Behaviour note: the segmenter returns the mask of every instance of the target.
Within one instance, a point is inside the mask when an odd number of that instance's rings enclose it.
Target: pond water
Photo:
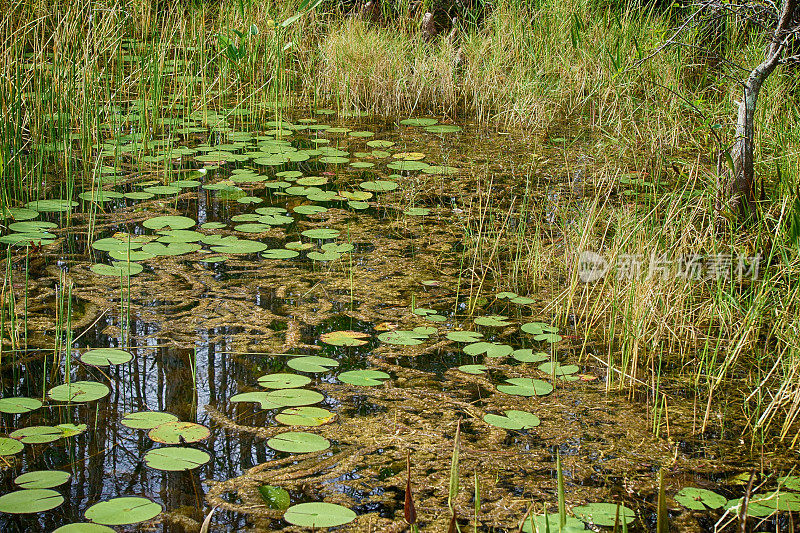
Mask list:
[[[571,172],[558,163],[535,165],[526,132],[490,133],[440,117],[407,123],[339,115],[327,110],[287,111],[275,121],[257,121],[240,112],[223,109],[160,121],[147,136],[136,133],[137,115],[119,114],[114,134],[92,146],[90,180],[68,180],[55,160],[44,201],[7,209],[4,306],[16,312],[4,315],[2,366],[3,424],[0,531],[50,531],[88,519],[123,530],[196,531],[213,506],[212,531],[303,529],[303,508],[284,517],[285,495],[290,505],[326,501],[347,509],[325,511],[354,531],[403,531],[407,455],[420,528],[439,532],[448,528],[452,450],[459,434],[459,490],[453,502],[463,528],[515,532],[532,503],[535,514],[557,511],[556,456],[563,458],[567,505],[577,517],[603,526],[609,518],[586,502],[622,504],[631,510],[630,532],[655,528],[658,470],[664,466],[671,495],[687,486],[714,489],[728,500],[744,495],[747,472],[758,452],[741,445],[736,419],[697,435],[698,409],[694,396],[670,389],[669,420],[653,420],[653,405],[605,391],[606,368],[579,355],[586,351],[578,322],[561,324],[545,304],[564,284],[556,273],[533,294],[501,293],[524,277],[508,254],[536,216],[558,249],[559,226],[593,194],[590,173],[580,170],[580,147],[559,142],[537,146],[539,161],[573,159]],[[671,501],[671,515],[682,531],[712,530],[723,510],[688,511]],[[27,487],[14,480],[22,473],[57,470],[71,475],[54,487],[45,475]],[[759,526],[765,530],[794,527],[785,512]],[[789,466],[792,457],[771,457],[774,469]],[[489,238],[497,240],[496,257],[483,254]],[[476,519],[473,500],[477,478],[481,505]],[[21,488],[44,492],[3,499]]]

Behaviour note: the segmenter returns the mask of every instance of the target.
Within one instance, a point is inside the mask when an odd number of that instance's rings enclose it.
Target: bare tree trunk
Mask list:
[[[733,168],[728,170],[728,176],[717,209],[730,208],[742,218],[748,217],[756,208],[756,192],[754,170],[754,118],[759,91],[765,81],[778,65],[790,35],[798,21],[794,20],[800,0],[784,0],[780,18],[765,56],[765,60],[752,71],[743,85],[743,94],[738,106],[735,142],[729,153]]]

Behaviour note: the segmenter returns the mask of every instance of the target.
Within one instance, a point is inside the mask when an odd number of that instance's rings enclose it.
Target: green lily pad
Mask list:
[[[306,237],[313,239],[333,239],[339,236],[340,232],[338,230],[322,228],[307,230],[302,232],[301,234]]]
[[[378,339],[388,344],[399,345],[404,345],[408,346],[421,344],[425,340],[427,340],[430,334],[419,331],[415,327],[415,330],[408,331],[406,330],[397,330],[385,332],[378,335]]]
[[[468,331],[451,331],[446,334],[446,337],[450,340],[457,342],[468,343],[474,343],[480,340],[484,335],[478,332]]]
[[[498,315],[491,315],[487,316],[474,318],[474,322],[478,325],[496,327],[502,327],[511,325],[511,322],[508,322],[506,317]]]
[[[396,182],[384,180],[378,180],[376,181],[367,181],[360,183],[360,187],[368,191],[375,192],[388,192],[396,189],[400,186]]]
[[[11,414],[20,414],[34,411],[42,406],[42,402],[36,399],[25,397],[11,397],[9,398],[4,398],[0,399],[0,412]]]
[[[63,437],[63,431],[57,427],[51,426],[29,426],[29,427],[18,429],[9,434],[11,438],[16,439],[22,443],[27,444],[41,444],[53,442]]]
[[[367,344],[367,339],[371,337],[368,333],[353,331],[333,331],[321,335],[320,340],[325,343],[336,346],[361,346]]]
[[[42,471],[33,471],[22,474],[14,479],[14,482],[23,489],[46,489],[62,485],[68,481],[71,476],[71,473],[58,470],[46,470]]]
[[[438,120],[430,118],[410,118],[399,121],[401,125],[419,127],[425,127],[434,125],[438,123]]]
[[[381,371],[365,369],[367,370],[359,370],[347,371],[340,374],[337,377],[341,382],[358,386],[375,386],[380,385],[384,382],[382,381],[390,378],[389,374]]]
[[[298,371],[314,373],[322,373],[339,366],[339,362],[331,358],[316,356],[304,356],[292,358],[287,362],[287,366]]]
[[[712,491],[705,489],[693,487],[684,487],[675,495],[674,499],[680,504],[689,509],[701,511],[708,509],[717,509],[721,508],[729,501],[724,497]]]
[[[558,362],[546,362],[538,367],[539,370],[549,375],[554,375],[558,377],[562,377],[571,375],[576,373],[581,369],[576,365],[563,365]]]
[[[121,420],[121,424],[129,428],[150,430],[162,424],[169,422],[174,422],[178,421],[178,417],[170,413],[154,411],[143,411],[125,414]]]
[[[425,127],[424,129],[429,132],[434,133],[440,134],[453,133],[461,131],[461,127],[456,125],[442,124],[438,124]]]
[[[555,343],[561,341],[562,337],[560,335],[553,333],[544,333],[534,336],[534,340],[541,341],[551,343]]]
[[[585,526],[581,521],[572,516],[567,515],[565,524],[563,528],[559,529],[560,516],[557,512],[546,515],[532,515],[525,519],[522,525],[522,533],[544,533],[549,526],[550,533],[572,533],[572,531],[585,531]],[[531,529],[531,518],[533,521],[534,529]]]
[[[171,421],[159,425],[149,431],[148,435],[151,440],[164,444],[176,444],[196,442],[206,439],[210,436],[210,430],[206,427],[202,425],[190,422],[178,421]]]
[[[530,322],[522,325],[520,329],[524,332],[534,335],[539,335],[545,333],[557,333],[559,329],[542,322]]]
[[[470,364],[466,365],[462,365],[458,367],[458,370],[468,374],[478,375],[483,374],[488,370],[487,366],[480,364]]]
[[[76,381],[54,387],[48,391],[47,395],[54,401],[71,402],[88,402],[100,399],[108,395],[111,390],[104,384],[91,381]]]
[[[15,222],[8,225],[8,229],[15,232],[28,233],[34,233],[59,227],[55,223],[43,221],[28,221],[24,222]]]
[[[131,360],[133,356],[128,352],[123,350],[110,348],[100,348],[87,351],[81,358],[82,362],[95,366],[104,366],[124,364]]]
[[[512,410],[506,410],[505,416],[492,414],[486,414],[483,418],[484,421],[491,425],[505,429],[516,430],[528,429],[539,426],[540,422],[539,418],[533,414],[524,411]]]
[[[351,522],[357,517],[356,513],[349,509],[340,505],[322,502],[314,503],[301,503],[288,508],[284,516],[284,520],[294,525],[313,528],[322,528],[339,526]]]
[[[0,437],[0,456],[5,456],[14,455],[18,453],[24,449],[23,442],[12,438],[4,437]]]
[[[388,168],[402,172],[407,172],[418,171],[423,170],[429,167],[429,164],[423,161],[411,160],[398,160],[387,164]]]
[[[520,296],[518,296],[509,300],[512,301],[510,302],[520,305],[528,305],[536,303],[536,300],[532,298]]]
[[[348,207],[349,207],[356,210],[364,210],[370,207],[368,202],[351,200],[347,202]]]
[[[498,385],[497,390],[511,395],[526,396],[543,396],[549,394],[553,391],[553,386],[549,383],[542,380],[527,378],[511,378],[506,380],[507,385]]]
[[[63,496],[56,491],[49,489],[31,489],[11,492],[0,496],[0,512],[12,514],[22,514],[37,513],[49,510],[59,506],[64,502]]]
[[[157,216],[144,221],[142,225],[147,228],[155,230],[160,230],[165,228],[169,228],[174,230],[187,229],[195,226],[196,222],[194,219],[184,216]]]
[[[209,454],[203,451],[192,448],[184,447],[167,447],[148,451],[143,457],[145,464],[150,467],[158,470],[167,471],[188,471],[199,467],[209,462],[211,458]]]
[[[273,374],[267,374],[258,378],[259,385],[265,388],[272,389],[282,389],[303,387],[312,381],[309,377],[296,374],[284,373],[275,373]]]
[[[74,436],[82,433],[87,430],[87,424],[79,424],[66,423],[54,426],[62,432],[62,437],[66,438]]]
[[[289,493],[284,488],[268,485],[262,485],[258,487],[258,489],[261,496],[268,508],[276,510],[285,510],[291,505]]]
[[[241,239],[233,241],[225,241],[225,244],[215,246],[211,246],[211,250],[217,253],[238,254],[248,254],[261,252],[267,249],[268,245],[264,243],[256,241]]]
[[[532,349],[518,349],[511,353],[513,358],[521,362],[534,363],[546,361],[550,359],[549,355],[543,352],[536,352],[534,353]]]
[[[15,207],[4,207],[0,207],[0,219],[4,219],[11,218],[18,221],[35,219],[40,213],[36,210],[27,208]]]
[[[304,432],[292,432],[281,433],[271,438],[267,442],[267,446],[275,450],[290,453],[311,453],[325,450],[330,447],[330,441],[323,437],[312,433]]]
[[[777,481],[783,489],[794,490],[800,490],[800,476],[793,475],[789,476],[779,477]]]
[[[403,211],[404,214],[408,216],[425,216],[430,214],[430,208],[422,208],[416,207],[414,208],[408,208]]]
[[[293,389],[280,389],[267,392],[267,400],[281,407],[295,407],[311,405],[322,402],[325,398],[323,394],[313,390],[291,388]]]
[[[115,533],[115,530],[105,525],[96,524],[85,522],[87,523],[73,523],[62,526],[53,531],[53,533]]]
[[[763,504],[764,502],[752,500],[748,502],[747,509],[747,516],[754,517],[766,517],[775,513],[775,508]],[[728,501],[724,506],[725,510],[730,510],[737,515],[740,513],[741,506],[743,502],[743,498],[736,498]]]
[[[140,250],[116,249],[109,251],[109,257],[117,261],[126,262],[149,260],[157,256],[147,252]]]
[[[367,141],[366,145],[372,148],[388,148],[393,146],[397,143],[387,140],[371,140]]]
[[[470,344],[464,347],[463,350],[466,354],[475,356],[484,353],[489,357],[494,358],[504,357],[510,355],[513,351],[512,347],[504,344],[484,342],[478,342],[476,343]]]
[[[317,407],[310,407],[304,406],[302,407],[291,407],[282,411],[275,416],[275,420],[281,424],[295,426],[319,426],[334,420],[336,415],[325,409]]]
[[[138,523],[153,519],[161,513],[162,509],[161,505],[143,497],[118,497],[110,500],[97,503],[88,508],[85,513],[85,517],[95,523],[106,525],[125,525]]]
[[[261,409],[267,410],[280,408],[284,406],[274,402],[269,397],[269,392],[265,391],[255,391],[251,392],[240,393],[230,397],[230,401],[235,403],[250,402],[260,404]]]
[[[96,274],[105,276],[122,277],[127,277],[135,275],[141,272],[143,269],[142,265],[134,262],[116,261],[112,265],[100,264],[94,264],[89,268]]]
[[[572,512],[575,516],[585,522],[600,526],[610,527],[615,525],[617,514],[617,505],[612,503],[589,503],[582,506],[573,507]],[[635,520],[635,511],[619,504],[619,519],[620,523],[624,521],[629,524]]]
[[[200,245],[196,243],[176,242],[165,244],[158,242],[152,242],[142,246],[142,251],[146,252],[155,256],[178,256],[194,252],[201,249]]]
[[[47,200],[39,200],[30,202],[24,206],[28,209],[41,213],[64,212],[69,211],[73,208],[79,206],[78,202],[64,199],[51,199]]]

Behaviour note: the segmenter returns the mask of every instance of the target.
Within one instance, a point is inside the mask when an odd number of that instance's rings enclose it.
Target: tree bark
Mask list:
[[[722,192],[723,196],[718,203],[718,209],[728,208],[738,214],[740,218],[747,218],[756,211],[756,193],[754,169],[754,118],[759,92],[764,82],[779,64],[791,33],[797,31],[796,25],[799,21],[795,20],[800,4],[800,0],[784,0],[781,15],[765,55],[765,60],[752,71],[743,85],[742,98],[738,105],[736,135],[734,143],[729,153],[733,168],[728,170],[728,176]]]

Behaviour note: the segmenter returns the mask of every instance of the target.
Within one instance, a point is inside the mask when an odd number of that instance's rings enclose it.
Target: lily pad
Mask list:
[[[356,513],[349,509],[340,505],[323,502],[317,502],[313,503],[303,503],[295,505],[289,508],[284,515],[284,520],[294,525],[304,527],[317,528],[334,527],[349,523],[357,517]]]
[[[617,504],[609,503],[589,503],[582,506],[573,507],[572,512],[575,516],[585,522],[600,526],[610,527],[615,525],[617,514]],[[619,505],[619,522],[624,522],[629,524],[634,521],[635,517],[634,511],[622,505]]]
[[[323,437],[312,433],[304,432],[283,432],[271,438],[267,441],[267,446],[278,451],[293,453],[311,453],[325,450],[330,447],[330,441]]]
[[[46,489],[62,485],[68,481],[71,476],[71,473],[58,470],[45,470],[41,471],[33,471],[22,474],[14,479],[14,482],[23,489]]]
[[[268,485],[262,485],[258,487],[258,489],[261,496],[268,508],[276,510],[285,510],[291,505],[289,493],[284,489],[280,487]]]
[[[54,387],[48,391],[47,395],[54,401],[70,402],[87,402],[97,400],[108,395],[110,390],[106,385],[98,382],[88,381],[76,381]]]
[[[464,347],[463,350],[466,354],[475,356],[484,353],[489,357],[494,358],[504,357],[509,355],[513,352],[513,348],[510,346],[505,344],[484,342],[479,342],[471,344]]]
[[[142,458],[148,466],[155,469],[165,471],[188,471],[199,467],[209,462],[211,458],[209,454],[203,451],[192,448],[184,447],[167,447],[148,451]]]
[[[23,442],[19,440],[11,438],[5,437],[0,437],[0,456],[7,456],[16,454],[23,450],[24,448]]]
[[[260,404],[261,409],[269,410],[270,409],[277,409],[285,406],[274,402],[269,397],[269,392],[265,391],[254,391],[252,392],[246,392],[237,394],[231,397],[230,401],[235,403],[250,402]]]
[[[24,206],[28,209],[41,213],[64,212],[69,211],[73,208],[79,206],[78,202],[65,199],[51,199],[47,200],[39,200],[30,202]]]
[[[87,351],[81,358],[82,362],[95,366],[106,366],[123,364],[131,360],[133,356],[128,352],[123,350],[110,348],[100,348]]]
[[[521,362],[534,363],[547,361],[551,358],[549,355],[543,352],[535,352],[531,349],[519,349],[513,351],[511,355],[515,359]]]
[[[498,327],[502,327],[511,325],[511,322],[508,322],[506,317],[498,315],[488,315],[490,316],[479,317],[475,318],[474,323],[480,325],[485,326]]]
[[[11,438],[16,439],[22,443],[27,444],[41,444],[53,442],[63,437],[63,431],[55,426],[29,426],[29,427],[18,429],[9,434]]]
[[[339,362],[330,358],[318,356],[303,356],[290,359],[287,363],[288,366],[298,371],[313,373],[322,373],[339,366]]]
[[[399,121],[401,125],[410,126],[421,127],[425,127],[437,124],[439,120],[430,118],[410,118]]]
[[[248,254],[261,252],[267,249],[268,245],[264,243],[256,241],[243,239],[238,239],[234,241],[225,241],[223,245],[212,246],[211,250],[217,253],[238,254]]]
[[[12,514],[25,514],[43,512],[59,506],[64,502],[63,496],[58,492],[51,489],[31,489],[11,492],[0,496],[0,512]]]
[[[0,399],[0,412],[10,414],[20,414],[34,411],[42,406],[42,402],[34,398],[22,397],[10,397]]]
[[[121,420],[121,424],[132,429],[144,429],[149,430],[168,422],[174,422],[178,421],[178,417],[170,413],[155,411],[143,411],[125,414]]]
[[[339,236],[340,232],[338,230],[323,228],[319,228],[317,229],[307,230],[302,232],[301,234],[306,237],[313,239],[333,239]]]
[[[526,518],[522,525],[522,533],[544,533],[549,527],[550,533],[571,533],[571,531],[585,531],[585,526],[581,521],[572,516],[567,515],[565,524],[563,528],[559,528],[560,516],[557,512],[546,515],[533,515]],[[531,529],[531,517],[533,521],[534,529]]]
[[[708,509],[717,509],[721,508],[729,501],[724,497],[712,491],[705,489],[693,487],[684,487],[675,495],[674,499],[683,506],[689,509],[702,511]]]
[[[149,438],[154,441],[165,444],[176,444],[196,442],[206,439],[210,436],[210,430],[206,427],[202,425],[190,422],[178,421],[173,421],[164,423],[150,430],[148,434]]]
[[[539,370],[549,375],[554,375],[558,377],[562,377],[571,375],[576,373],[581,369],[576,365],[563,365],[558,362],[546,362],[538,367]]]
[[[95,274],[106,276],[121,277],[127,277],[135,275],[141,272],[143,269],[142,265],[134,262],[120,261],[115,261],[112,265],[100,264],[95,264],[90,267]]]
[[[367,344],[367,339],[371,336],[367,333],[354,331],[334,331],[320,335],[320,340],[325,343],[336,346],[361,346]]]
[[[533,414],[524,411],[512,410],[507,410],[504,415],[486,414],[483,418],[484,421],[491,425],[505,429],[516,430],[528,429],[539,426],[540,422],[539,418]]]
[[[195,226],[196,222],[194,219],[184,216],[157,216],[144,221],[142,225],[147,228],[155,230],[160,230],[165,228],[169,228],[174,230],[187,229]]]
[[[553,391],[553,386],[549,383],[542,380],[527,378],[511,378],[506,380],[507,385],[498,385],[496,390],[508,394],[522,396],[543,396],[549,394]]]
[[[341,381],[348,384],[360,386],[375,386],[380,385],[384,382],[382,381],[390,378],[389,374],[381,371],[365,369],[367,370],[359,370],[347,371],[340,374],[336,377]]]
[[[162,509],[161,505],[143,497],[119,497],[106,501],[97,503],[88,508],[85,513],[86,518],[96,523],[106,525],[125,525],[138,523],[153,519],[161,513]]]
[[[388,344],[399,345],[404,345],[408,346],[421,344],[425,340],[427,340],[430,334],[420,331],[416,327],[415,330],[397,330],[385,332],[378,335],[378,339]]]
[[[312,381],[309,377],[296,374],[284,373],[276,373],[272,374],[267,374],[258,378],[259,385],[265,388],[272,389],[281,389],[303,387]]]
[[[440,134],[453,133],[461,131],[461,127],[456,125],[442,124],[438,124],[425,127],[424,129],[429,132],[434,133]]]
[[[115,530],[105,525],[96,524],[85,522],[87,523],[73,523],[62,526],[54,530],[53,533],[115,533]]]
[[[483,374],[488,370],[487,366],[480,364],[470,364],[466,365],[462,365],[458,367],[458,370],[468,374],[478,375]]]
[[[273,390],[266,393],[269,401],[281,407],[295,407],[311,405],[318,403],[324,400],[324,395],[317,391],[305,389],[285,389]]]
[[[361,183],[360,187],[368,191],[375,192],[386,192],[394,190],[400,186],[396,182],[384,180],[379,180],[377,181],[366,181]]]
[[[282,411],[275,416],[275,420],[281,424],[295,426],[319,426],[333,421],[336,415],[325,409],[317,407],[305,407],[291,407]]]
[[[480,340],[484,335],[478,332],[468,331],[451,331],[446,334],[446,337],[450,340],[457,342],[468,343],[474,343]]]

